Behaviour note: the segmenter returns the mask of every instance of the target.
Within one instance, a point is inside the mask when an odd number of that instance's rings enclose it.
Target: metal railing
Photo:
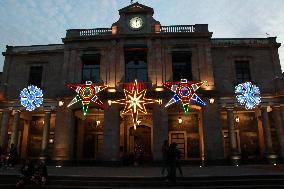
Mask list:
[[[161,33],[208,33],[208,25],[206,24],[196,24],[194,25],[177,25],[165,26],[161,26],[157,29],[156,29],[152,32]],[[95,36],[108,35],[114,35],[118,33],[119,35],[119,30],[113,33],[112,32],[112,28],[96,28],[92,29],[73,29],[67,30],[66,38],[81,37]]]
[[[67,36],[67,38],[78,37],[90,36],[107,35],[111,35],[112,33],[112,32],[111,28],[96,28],[94,29],[73,29],[67,30],[66,38]]]
[[[190,32],[195,32],[195,26],[193,25],[174,25],[170,26],[161,26],[161,33],[181,33],[188,32],[192,33]]]
[[[111,28],[96,28],[94,29],[81,29],[80,32],[80,36],[87,36],[102,35],[106,35],[111,34],[111,30],[112,32]]]

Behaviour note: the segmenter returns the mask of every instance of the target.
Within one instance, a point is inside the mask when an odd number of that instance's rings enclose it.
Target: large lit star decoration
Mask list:
[[[146,90],[147,89],[139,90],[139,88],[137,82],[137,80],[135,80],[134,84],[131,91],[124,89],[125,99],[115,100],[116,101],[111,101],[112,103],[116,103],[125,105],[124,109],[122,113],[125,114],[131,111],[134,125],[134,129],[136,130],[136,125],[139,125],[138,116],[139,112],[146,114],[147,114],[147,112],[145,106],[146,104],[157,103],[161,103],[161,100],[149,99],[145,98]]]
[[[182,103],[185,115],[189,114],[188,113],[190,101],[194,101],[203,106],[207,105],[201,99],[195,92],[204,84],[206,83],[206,81],[200,82],[188,82],[187,79],[181,79],[181,81],[179,82],[169,82],[163,83],[163,86],[169,89],[175,93],[175,94],[171,99],[165,106],[166,107],[167,107],[174,103],[179,102],[181,101]]]
[[[86,81],[86,84],[68,84],[68,86],[71,90],[72,89],[77,92],[77,94],[71,101],[67,106],[68,107],[78,102],[81,102],[82,104],[82,109],[84,116],[86,116],[88,111],[88,107],[91,101],[96,103],[97,104],[103,109],[104,109],[103,104],[100,100],[97,95],[100,91],[104,90],[109,86],[103,85],[96,85],[91,83],[93,82],[89,81]]]
[[[244,82],[246,83],[238,84],[235,88],[235,92],[237,100],[240,104],[245,106],[246,109],[251,109],[255,108],[259,103],[260,105],[261,100],[259,87],[258,87],[250,82]]]
[[[31,85],[27,87],[29,88],[24,88],[20,93],[20,97],[21,105],[25,107],[25,109],[29,111],[33,111],[36,107],[40,107],[40,106],[43,102],[43,93],[41,89],[36,86],[32,85]]]

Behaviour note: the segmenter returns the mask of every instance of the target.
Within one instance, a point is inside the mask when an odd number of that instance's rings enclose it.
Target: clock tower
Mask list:
[[[143,5],[137,2],[119,10],[119,13],[120,17],[118,21],[114,23],[113,22],[112,28],[116,30],[118,34],[137,34],[148,33],[152,33],[155,31],[155,27],[156,25],[160,26],[160,23],[153,18],[154,11],[153,8]]]

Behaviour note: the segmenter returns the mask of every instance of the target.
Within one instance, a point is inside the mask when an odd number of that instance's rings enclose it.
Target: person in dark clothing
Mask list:
[[[177,143],[173,142],[175,143],[173,143],[169,146],[168,157],[169,170],[168,179],[169,180],[174,183],[176,183],[176,168],[178,156],[179,152],[177,148]]]
[[[176,145],[177,155],[176,166],[178,169],[181,177],[182,176],[183,178],[183,172],[181,166],[181,153],[179,149],[178,149]]]
[[[162,176],[165,176],[165,171],[167,171],[166,175],[168,175],[169,171],[168,168],[169,170],[168,163],[168,157],[169,145],[168,140],[165,140],[162,146],[162,155],[163,165],[161,173]]]

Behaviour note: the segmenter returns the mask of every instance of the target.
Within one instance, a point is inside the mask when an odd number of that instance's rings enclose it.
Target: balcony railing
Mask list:
[[[180,25],[164,26],[160,26],[156,28],[156,25],[153,32],[158,33],[208,33],[208,25],[206,24],[196,24],[194,25]],[[119,28],[115,27],[114,26],[112,31],[112,28],[105,28],[85,29],[73,29],[67,30],[66,38],[81,37],[95,36],[108,35],[115,35],[120,33]]]
[[[248,45],[252,45],[257,46],[262,45],[277,44],[276,39],[276,37],[271,37],[269,38],[215,38],[211,39],[211,41],[212,45],[217,47],[220,46],[231,46]]]
[[[195,32],[195,28],[194,25],[174,25],[170,26],[161,26],[161,33],[178,33],[191,32]]]
[[[80,32],[80,36],[87,36],[102,35],[106,35],[111,34],[112,31],[111,28],[97,28],[93,29],[81,29]]]
[[[112,32],[111,28],[97,28],[93,29],[73,29],[67,30],[66,38],[67,36],[67,38],[74,37],[82,37],[89,36],[106,35],[111,35],[112,33]]]

